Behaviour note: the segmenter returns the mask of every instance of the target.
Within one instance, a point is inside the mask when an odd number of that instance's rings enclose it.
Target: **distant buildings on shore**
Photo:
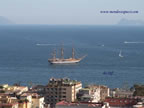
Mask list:
[[[51,78],[48,83],[47,85],[36,85],[29,88],[25,86],[16,85],[14,86],[10,86],[7,84],[0,85],[0,108],[56,108],[84,108],[93,107],[97,108],[101,108],[118,107],[131,107],[134,105],[136,106],[141,106],[136,103],[143,100],[143,97],[133,96],[133,94],[136,94],[134,90],[127,90],[116,88],[118,89],[111,89],[106,86],[102,85],[89,85],[83,88],[81,82],[76,80],[71,80],[68,78],[57,79],[55,78]],[[135,86],[138,88],[139,87],[140,88],[139,86]],[[140,90],[142,92],[141,88]]]
[[[24,86],[10,86],[7,84],[3,84],[5,85],[0,85],[0,108],[44,108],[44,97],[41,96],[36,93],[29,93],[28,87]]]

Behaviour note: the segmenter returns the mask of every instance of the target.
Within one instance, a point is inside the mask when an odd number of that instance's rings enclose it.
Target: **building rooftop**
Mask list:
[[[93,84],[95,85],[89,85],[85,87],[88,88],[96,88],[107,89],[108,87],[104,85],[97,85]]]
[[[24,93],[20,96],[23,97],[25,97],[33,95],[30,93]]]
[[[12,106],[17,104],[19,103],[0,103],[0,107],[7,107]]]
[[[75,80],[70,80],[69,78],[65,78],[59,79],[51,78],[49,81],[48,85],[71,85],[80,84],[82,82]]]
[[[83,89],[79,89],[82,90],[90,90],[90,88],[81,88]]]
[[[87,102],[83,103],[69,103],[65,101],[60,101],[62,102],[58,102],[56,105],[56,108],[101,108],[102,104],[98,103],[85,103]]]

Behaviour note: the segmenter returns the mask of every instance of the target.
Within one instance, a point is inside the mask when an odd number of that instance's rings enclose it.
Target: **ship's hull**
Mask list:
[[[76,59],[74,60],[48,60],[49,63],[54,64],[72,64],[80,62],[80,59]]]

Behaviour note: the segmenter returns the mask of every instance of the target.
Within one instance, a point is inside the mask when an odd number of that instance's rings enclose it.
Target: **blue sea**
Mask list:
[[[0,28],[0,84],[6,84],[4,83],[13,84],[19,82],[23,85],[27,85],[31,82],[34,84],[47,84],[50,78],[69,78],[75,80],[82,81],[83,85],[92,84],[101,84],[106,85],[112,88],[119,87],[123,87],[126,83],[129,87],[137,83],[144,84],[144,26],[104,26],[72,25],[1,25]],[[72,48],[73,46],[75,49],[76,57],[87,55],[80,63],[71,65],[52,65],[48,63],[48,58],[51,58],[51,54],[54,49],[58,50],[57,51],[57,56],[60,57],[60,52],[61,44],[63,44],[64,50],[64,54],[65,58],[70,57]],[[119,52],[121,51],[123,57],[119,57]]]

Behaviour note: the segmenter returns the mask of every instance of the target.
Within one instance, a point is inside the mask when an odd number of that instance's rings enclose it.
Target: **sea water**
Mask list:
[[[50,78],[69,78],[75,80],[82,81],[83,85],[92,84],[99,84],[106,85],[113,88],[116,87],[121,87],[125,84],[131,86],[134,84],[139,83],[144,84],[144,26],[100,26],[78,25],[77,26],[71,25],[1,25],[0,28],[0,84],[6,84],[4,83],[13,84],[19,82],[24,85],[28,85],[30,81],[34,84],[47,84]],[[75,48],[76,58],[81,57],[87,55],[81,62],[77,64],[65,65],[52,65],[48,63],[48,58],[52,57],[51,55],[54,49],[56,49],[57,57],[60,57],[60,49],[62,45],[64,48],[64,54],[65,58],[71,57],[72,46]],[[119,57],[120,50],[123,57]]]

